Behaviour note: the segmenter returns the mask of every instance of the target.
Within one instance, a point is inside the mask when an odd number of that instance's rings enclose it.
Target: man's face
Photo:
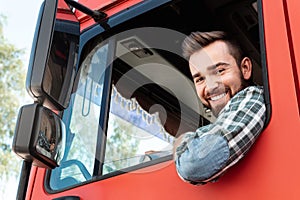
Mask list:
[[[250,78],[252,66],[247,66],[252,64],[249,58],[243,59],[242,64],[238,66],[234,57],[230,54],[226,43],[222,41],[216,41],[211,44],[203,48],[191,55],[189,62],[191,74],[192,74],[197,93],[202,103],[206,106],[211,109],[216,117],[222,109],[235,94],[241,90],[244,86],[245,80]]]

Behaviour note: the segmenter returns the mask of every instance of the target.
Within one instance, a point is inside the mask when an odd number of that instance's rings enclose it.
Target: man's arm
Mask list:
[[[174,145],[174,158],[178,174],[185,180],[194,184],[209,182],[217,177],[242,158],[256,140],[264,125],[265,115],[265,108],[262,89],[257,87],[252,86],[243,90],[234,96],[220,113],[216,121],[212,124],[197,129],[196,132],[191,132],[184,134],[178,138]]]

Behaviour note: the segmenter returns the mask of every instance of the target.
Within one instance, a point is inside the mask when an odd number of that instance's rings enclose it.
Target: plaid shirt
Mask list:
[[[200,182],[194,183],[188,180],[187,181],[196,184],[204,184],[217,178],[242,158],[255,141],[262,130],[264,126],[266,112],[263,95],[263,88],[255,86],[250,86],[239,92],[233,97],[231,99],[221,111],[218,117],[214,123],[199,128],[194,132],[189,132],[184,135],[180,144],[176,149],[175,156],[175,161],[187,148],[187,144],[194,138],[204,136],[210,134],[220,134],[227,140],[230,154],[225,167],[208,179]]]

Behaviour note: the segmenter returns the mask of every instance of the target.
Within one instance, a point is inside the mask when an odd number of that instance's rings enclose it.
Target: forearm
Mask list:
[[[233,100],[224,110],[215,123],[200,128],[195,132],[182,135],[176,142],[174,156],[178,173],[183,179],[193,183],[204,183],[209,181],[226,170],[240,159],[248,150],[254,142],[264,126],[265,112],[265,108],[262,97],[262,94],[258,94],[256,90],[246,93],[241,99],[237,98],[238,101]]]

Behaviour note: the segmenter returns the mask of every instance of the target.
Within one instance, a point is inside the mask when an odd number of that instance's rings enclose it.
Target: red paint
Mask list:
[[[299,24],[300,16],[299,8],[300,4],[299,0],[287,0],[288,17],[291,31],[293,49],[295,58],[291,58],[291,47],[289,41],[284,6],[282,0],[263,0],[263,11],[266,53],[272,111],[270,122],[251,151],[240,163],[233,167],[221,178],[219,182],[202,186],[193,186],[180,180],[177,175],[172,161],[166,162],[167,166],[150,172],[140,173],[128,173],[100,181],[96,181],[91,183],[55,194],[47,194],[44,189],[45,169],[38,168],[36,176],[32,175],[30,180],[27,199],[41,199],[45,200],[70,195],[78,196],[82,199],[94,199],[117,200],[122,199],[141,200],[164,199],[181,200],[185,199],[208,200],[229,199],[234,200],[247,199],[251,200],[256,199],[286,199],[293,200],[300,199],[299,181],[300,177],[300,144],[299,96],[296,89],[300,84],[294,81],[295,71],[300,78],[300,28]],[[76,11],[76,17],[80,20],[82,30],[92,25],[94,21],[88,18],[82,13]],[[127,1],[107,11],[110,16],[140,1]],[[100,4],[91,0],[83,0],[78,2],[99,10],[110,1],[104,1]],[[36,169],[31,170],[34,175]],[[292,65],[296,65],[294,71]],[[153,166],[146,169],[158,167]]]

